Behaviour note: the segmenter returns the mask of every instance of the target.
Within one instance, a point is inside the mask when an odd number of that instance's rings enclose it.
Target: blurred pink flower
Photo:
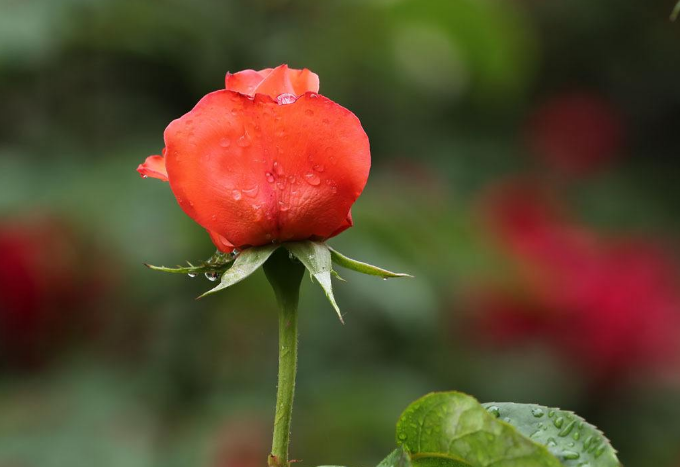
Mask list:
[[[53,219],[35,219],[0,223],[0,309],[0,361],[17,366],[30,367],[44,362],[59,343],[63,341],[67,334],[76,328],[91,325],[94,312],[86,306],[102,291],[103,284],[96,275],[88,275],[91,264],[73,232],[62,223]]]
[[[542,160],[552,168],[571,175],[579,175],[591,172],[602,167],[618,155],[622,146],[624,130],[623,119],[620,112],[611,104],[596,94],[583,92],[558,95],[548,99],[539,105],[530,116],[527,126],[526,135],[529,148],[536,157]]]
[[[485,336],[501,344],[514,344],[529,338],[541,338],[589,373],[595,379],[604,379],[641,369],[661,368],[678,362],[680,335],[680,294],[678,269],[665,249],[646,239],[624,238],[607,238],[573,222],[545,192],[525,185],[509,184],[497,190],[485,203],[485,213],[496,242],[510,259],[511,273],[501,282],[478,287],[471,295],[473,305],[478,313],[478,323]]]

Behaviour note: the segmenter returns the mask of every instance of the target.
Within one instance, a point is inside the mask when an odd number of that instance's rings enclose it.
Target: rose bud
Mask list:
[[[167,180],[183,211],[208,231],[217,248],[225,252],[269,243],[303,240],[324,240],[338,234],[352,225],[350,209],[366,184],[370,167],[370,152],[368,138],[356,116],[338,104],[318,94],[319,81],[317,75],[308,70],[294,70],[282,65],[276,68],[258,71],[248,70],[226,76],[226,89],[208,94],[188,113],[170,123],[164,133],[165,145],[161,156],[151,156],[136,169],[142,176]]]

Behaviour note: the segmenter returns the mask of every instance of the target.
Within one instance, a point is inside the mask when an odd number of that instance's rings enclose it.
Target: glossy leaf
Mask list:
[[[258,247],[254,247],[243,250],[235,259],[232,266],[222,276],[219,285],[200,296],[199,299],[205,296],[219,291],[238,283],[252,274],[264,264],[271,255],[280,245],[273,244]]]
[[[384,460],[379,463],[377,467],[413,467],[409,455],[402,448],[398,448],[389,454]]]
[[[189,266],[180,266],[174,267],[156,266],[144,263],[145,266],[153,270],[169,273],[191,275],[222,273],[232,266],[235,256],[229,253],[223,253],[218,250],[211,258],[196,265],[196,266],[188,262]]]
[[[411,275],[403,273],[395,273],[373,265],[355,260],[343,255],[329,246],[328,248],[331,254],[332,261],[337,265],[363,274],[377,276],[386,279],[390,278],[407,277],[411,278]]]
[[[533,441],[521,434],[512,426],[496,418],[472,397],[456,392],[431,393],[411,404],[401,416],[397,425],[397,443],[409,452],[413,461],[435,457],[474,467],[559,467],[563,465],[544,446]]]
[[[329,247],[325,243],[319,242],[306,241],[302,242],[296,242],[283,244],[290,252],[294,256],[307,268],[312,278],[316,280],[322,288],[326,296],[338,315],[340,321],[344,323],[342,316],[333,294],[331,278],[332,270],[331,255]]]
[[[558,458],[564,466],[575,467],[587,465],[591,467],[619,467],[620,465],[614,449],[601,431],[578,416],[570,412],[531,404],[503,403],[489,403],[484,405],[491,414],[512,425],[521,433],[535,441],[547,446],[550,452]]]
[[[377,467],[469,467],[469,464],[468,464],[445,457],[435,457],[434,454],[429,457],[421,457],[415,456],[413,458],[402,448],[398,448],[387,456]]]

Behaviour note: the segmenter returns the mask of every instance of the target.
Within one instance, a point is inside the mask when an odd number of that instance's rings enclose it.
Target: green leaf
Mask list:
[[[454,460],[447,457],[422,457],[414,459],[402,448],[398,448],[387,456],[377,467],[469,467],[469,464]]]
[[[680,14],[680,0],[675,6],[671,14],[670,19],[673,21],[675,21],[678,17]]]
[[[231,267],[235,257],[232,254],[216,251],[216,253],[209,259],[200,263],[199,265],[195,266],[190,263],[188,267],[178,266],[174,268],[162,266],[156,266],[144,263],[145,266],[153,270],[169,273],[190,275],[193,276],[201,274],[218,274],[222,273]]]
[[[309,241],[286,243],[284,245],[289,251],[293,255],[307,268],[312,278],[317,281],[324,291],[327,298],[335,310],[341,322],[345,324],[333,294],[331,278],[332,268],[330,248],[324,243]]]
[[[384,460],[380,462],[377,467],[412,467],[410,456],[401,448],[397,448],[387,456]]]
[[[413,461],[435,457],[455,461],[462,465],[473,467],[560,467],[561,463],[542,445],[534,442],[521,434],[512,426],[496,418],[472,397],[456,392],[431,393],[411,404],[401,416],[397,425],[397,443],[409,452]]]
[[[272,253],[281,245],[273,244],[257,247],[253,247],[242,251],[236,258],[232,265],[222,276],[219,285],[197,298],[202,298],[210,294],[214,293],[238,283],[252,274],[261,266],[265,263]]]
[[[350,258],[340,253],[329,246],[328,248],[331,254],[332,261],[339,266],[364,274],[382,277],[383,279],[405,277],[412,278],[413,276],[403,273],[396,273],[362,262]]]
[[[619,467],[620,463],[617,458],[616,452],[602,432],[577,415],[567,411],[531,404],[503,403],[490,403],[484,405],[491,413],[512,425],[521,433],[535,441],[547,446],[550,452],[558,458],[564,466],[575,467],[586,465],[593,467]]]

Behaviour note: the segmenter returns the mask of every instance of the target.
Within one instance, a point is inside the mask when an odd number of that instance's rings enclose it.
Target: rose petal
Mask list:
[[[234,245],[221,235],[219,233],[208,230],[209,235],[211,239],[214,244],[220,251],[228,253],[232,252],[234,249]]]
[[[366,183],[370,166],[370,153],[368,139],[359,121],[351,112],[323,96],[307,93],[291,104],[280,105],[269,97],[258,94],[254,99],[226,90],[212,93],[204,97],[191,112],[171,123],[165,131],[165,139],[168,150],[166,158],[171,187],[182,209],[203,227],[222,236],[237,247],[262,245],[274,241],[302,240],[312,238],[327,238],[350,226],[347,214]]]
[[[245,70],[234,74],[226,73],[225,84],[226,89],[248,95],[254,95],[255,90],[258,86],[272,70],[264,70],[260,71],[250,70]]]
[[[274,99],[278,96],[285,93],[295,94],[295,90],[290,79],[288,66],[284,64],[274,69],[257,87],[254,92],[256,94],[266,94]]]
[[[289,69],[289,78],[294,89],[294,94],[298,96],[308,92],[319,93],[319,76],[307,69],[297,70],[293,69]]]
[[[168,181],[168,176],[165,164],[165,158],[159,155],[154,155],[147,157],[144,163],[140,164],[137,169],[137,170],[143,178],[151,177],[159,179],[164,181]]]

